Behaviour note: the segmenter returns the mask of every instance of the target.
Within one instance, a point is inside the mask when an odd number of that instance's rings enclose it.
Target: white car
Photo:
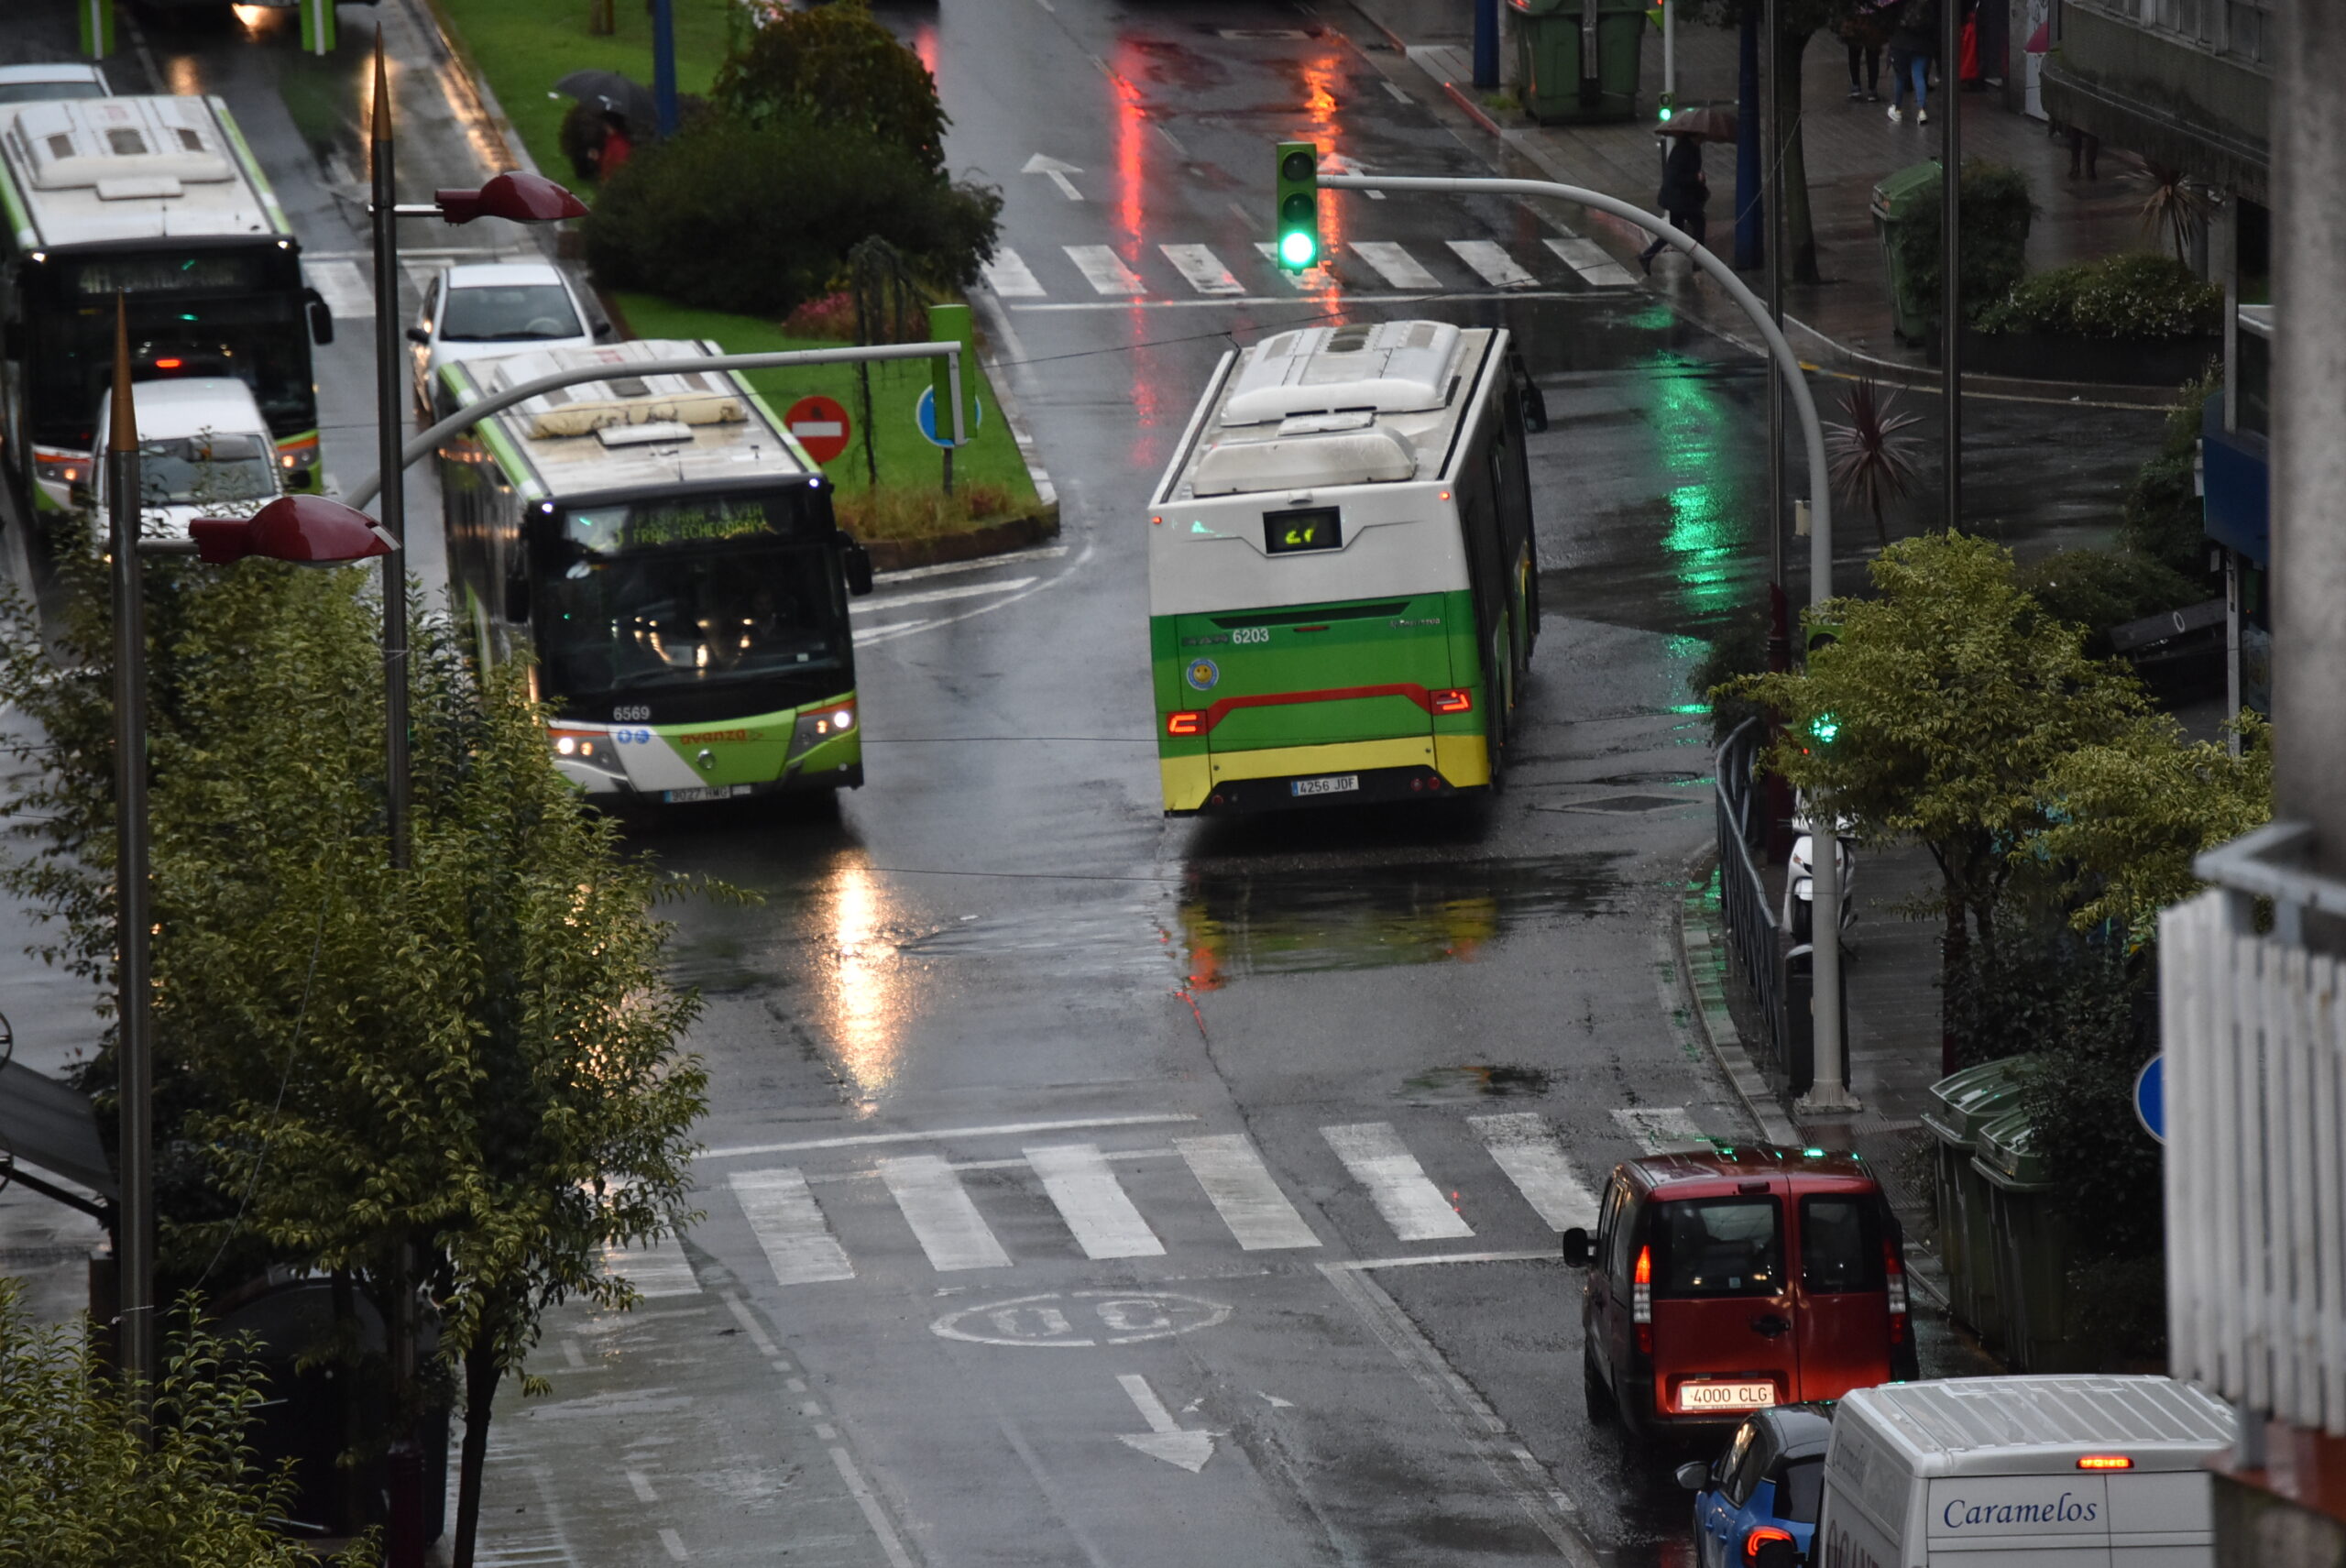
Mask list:
[[[114,95],[104,71],[94,64],[75,62],[0,65],[0,106],[42,101],[108,97]]]
[[[139,442],[145,532],[175,538],[188,537],[190,521],[207,516],[248,516],[282,493],[283,469],[274,441],[249,388],[236,378],[203,377],[134,383],[133,404]],[[93,449],[101,455],[88,494],[94,528],[102,533],[108,526],[107,462],[112,401],[110,395],[99,409]]]
[[[434,394],[436,373],[444,364],[522,352],[592,345],[611,333],[608,324],[597,324],[572,284],[559,269],[544,263],[500,262],[455,265],[444,269],[427,291],[417,322],[408,331],[419,411],[428,416],[444,399]]]

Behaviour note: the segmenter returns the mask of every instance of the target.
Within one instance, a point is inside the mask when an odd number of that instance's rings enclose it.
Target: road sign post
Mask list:
[[[784,415],[784,425],[816,464],[827,465],[841,455],[850,444],[853,428],[847,409],[836,400],[821,395],[808,395],[793,403]]]
[[[300,0],[300,47],[303,52],[322,57],[333,53],[337,42],[335,0]]]
[[[924,438],[949,453],[958,445],[966,444],[982,425],[982,404],[973,400],[969,411],[970,415],[962,440],[957,443],[949,432],[940,431],[937,417],[937,406],[934,388],[924,388],[916,400],[915,410],[915,423]]]
[[[949,440],[939,439],[939,433],[925,430],[930,440],[943,448],[943,490],[949,498],[953,488],[953,456],[955,448],[966,442],[976,427],[974,377],[969,372],[973,365],[973,317],[969,306],[955,304],[932,305],[927,313],[931,338],[960,344],[964,353],[949,358],[942,356],[933,361],[932,408],[950,410],[950,421],[936,422],[932,413],[931,425],[943,422],[949,426]]]
[[[115,0],[81,0],[75,7],[81,52],[83,58],[93,60],[102,60],[115,52]]]

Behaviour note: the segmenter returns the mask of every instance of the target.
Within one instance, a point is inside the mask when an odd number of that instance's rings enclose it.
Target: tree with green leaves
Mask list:
[[[1931,534],[1893,543],[1869,565],[1878,598],[1836,599],[1814,614],[1839,627],[1839,638],[1811,652],[1805,671],[1743,676],[1720,688],[1721,695],[1751,698],[1781,717],[1785,729],[1770,762],[1810,798],[1812,813],[1854,820],[1862,839],[1920,842],[1938,864],[1946,933],[1942,958],[1950,974],[1961,967],[1970,936],[1990,934],[2015,866],[2012,849],[2051,826],[2045,784],[2059,761],[2088,748],[2115,743],[2149,713],[2149,702],[2131,672],[2086,655],[2082,630],[2050,618],[2017,584],[2012,554],[2001,545],[1963,534]]]
[[[668,1234],[684,1223],[689,1130],[704,1105],[705,1074],[675,1044],[697,1005],[663,978],[664,927],[651,912],[664,885],[621,853],[614,825],[587,812],[555,771],[521,671],[477,679],[441,624],[420,620],[411,635],[412,869],[390,870],[384,826],[378,616],[363,573],[314,573],[252,562],[225,574],[180,563],[149,568],[159,1135],[170,1148],[159,1205],[164,1267],[181,1281],[237,1279],[271,1262],[313,1270],[372,1295],[387,1323],[418,1281],[439,1314],[440,1380],[461,1368],[466,1413],[459,1509],[459,1562],[468,1560],[495,1387],[533,1343],[543,1308],[575,1294],[622,1307],[632,1295],[601,1266],[604,1247]],[[108,975],[112,960],[110,745],[103,663],[76,653],[107,646],[93,558],[71,561],[62,674],[22,634],[0,652],[0,695],[38,722],[53,750],[11,805],[41,822],[37,850],[5,874],[63,926],[58,955],[87,973]],[[427,1387],[399,1389],[398,1430],[414,1421]],[[111,1056],[100,1057],[93,1086],[111,1084]]]
[[[280,1533],[275,1522],[290,1514],[296,1484],[289,1464],[263,1472],[247,1440],[267,1392],[241,1347],[207,1332],[192,1300],[183,1302],[166,1326],[164,1366],[148,1402],[101,1361],[87,1321],[46,1328],[30,1319],[16,1281],[0,1276],[0,1568],[315,1568],[319,1558]],[[334,1561],[352,1568],[378,1561],[372,1537],[356,1541]]]

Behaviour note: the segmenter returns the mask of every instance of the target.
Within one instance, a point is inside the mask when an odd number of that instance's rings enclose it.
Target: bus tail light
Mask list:
[[[1883,1244],[1887,1303],[1890,1319],[1890,1338],[1893,1346],[1906,1343],[1909,1325],[1909,1299],[1901,1255],[1895,1243],[1886,1240]]]
[[[1454,714],[1471,711],[1473,703],[1471,692],[1464,689],[1444,689],[1431,693],[1431,711],[1436,714]]]
[[[1640,1354],[1651,1355],[1653,1347],[1651,1280],[1652,1277],[1651,1247],[1648,1245],[1640,1248],[1636,1263],[1633,1281],[1631,1318],[1636,1329],[1637,1346]]]
[[[1168,713],[1166,722],[1166,733],[1170,737],[1190,738],[1202,735],[1205,731],[1205,713],[1200,710],[1179,710]]]

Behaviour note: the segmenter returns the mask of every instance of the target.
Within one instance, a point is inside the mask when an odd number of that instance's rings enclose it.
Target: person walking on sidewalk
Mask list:
[[[1890,45],[1894,95],[1886,115],[1893,123],[1903,120],[1902,106],[1910,84],[1915,102],[1918,123],[1928,124],[1927,88],[1929,71],[1936,54],[1940,29],[1940,0],[1906,0],[1897,12]]]
[[[1836,25],[1836,31],[1847,49],[1849,80],[1848,101],[1880,102],[1879,82],[1883,49],[1889,36],[1886,9],[1869,0],[1860,0],[1859,6]],[[1889,0],[1893,7],[1899,0]]]
[[[1702,166],[1702,137],[1681,134],[1672,138],[1672,145],[1665,162],[1663,181],[1658,195],[1658,205],[1669,221],[1700,245],[1705,242],[1706,222],[1704,210],[1708,201],[1707,180]],[[1659,236],[1639,257],[1642,269],[1650,275],[1653,258],[1670,244]]]

